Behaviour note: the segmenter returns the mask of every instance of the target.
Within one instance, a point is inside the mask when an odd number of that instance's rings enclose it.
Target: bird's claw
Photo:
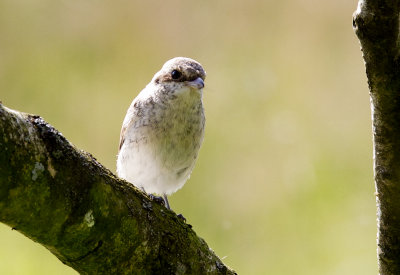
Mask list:
[[[182,214],[178,214],[177,217],[182,220],[182,221],[186,223],[186,219]]]
[[[165,206],[165,202],[163,198],[159,196],[154,196],[156,195],[149,194],[150,199],[155,202],[164,206]]]

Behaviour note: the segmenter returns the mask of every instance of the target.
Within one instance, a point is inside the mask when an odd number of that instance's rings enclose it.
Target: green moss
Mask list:
[[[108,185],[103,181],[98,183],[94,184],[90,191],[90,197],[93,203],[95,203],[98,207],[98,209],[101,213],[101,215],[107,217],[110,213],[110,207],[109,203],[105,203],[108,202],[113,199],[114,195],[110,186]]]

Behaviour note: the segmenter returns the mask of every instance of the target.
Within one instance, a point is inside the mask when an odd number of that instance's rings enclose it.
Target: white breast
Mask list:
[[[151,87],[146,87],[133,102],[124,121],[124,125],[128,125],[124,142],[119,153],[117,163],[117,172],[119,176],[150,193],[165,194],[169,195],[182,187],[189,177],[193,169],[204,135],[204,125],[205,121],[201,96],[201,91],[187,88],[182,89],[165,101],[145,90]],[[135,113],[134,104],[139,101],[143,104],[147,102],[140,112]]]

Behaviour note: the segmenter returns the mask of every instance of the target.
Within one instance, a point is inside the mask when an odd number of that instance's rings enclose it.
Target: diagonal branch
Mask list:
[[[371,99],[374,146],[374,166],[378,220],[378,258],[380,274],[400,274],[400,94],[399,37],[399,20],[400,2],[396,0],[360,0],[356,11],[353,16],[353,26],[360,41],[366,68]]]
[[[152,201],[144,194],[106,169],[89,154],[77,149],[56,130],[39,117],[11,110],[0,104],[0,221],[19,231],[31,239],[42,244],[66,264],[83,274],[236,274],[232,270],[225,266],[203,240],[197,236],[190,226],[181,221],[175,214],[164,207]]]

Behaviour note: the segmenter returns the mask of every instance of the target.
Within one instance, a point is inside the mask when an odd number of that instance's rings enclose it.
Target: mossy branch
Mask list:
[[[374,146],[374,172],[375,178],[378,220],[378,261],[380,274],[400,274],[400,78],[399,55],[399,16],[400,2],[396,0],[360,0],[356,11],[353,16],[353,27],[360,41],[366,69],[371,100]]]
[[[11,110],[0,104],[0,221],[46,247],[64,263],[82,274],[236,274],[232,270],[226,267],[202,239],[197,236],[190,226],[177,217],[173,212],[154,202],[130,184],[118,178],[94,159],[91,155],[76,148],[56,130],[39,117]]]

